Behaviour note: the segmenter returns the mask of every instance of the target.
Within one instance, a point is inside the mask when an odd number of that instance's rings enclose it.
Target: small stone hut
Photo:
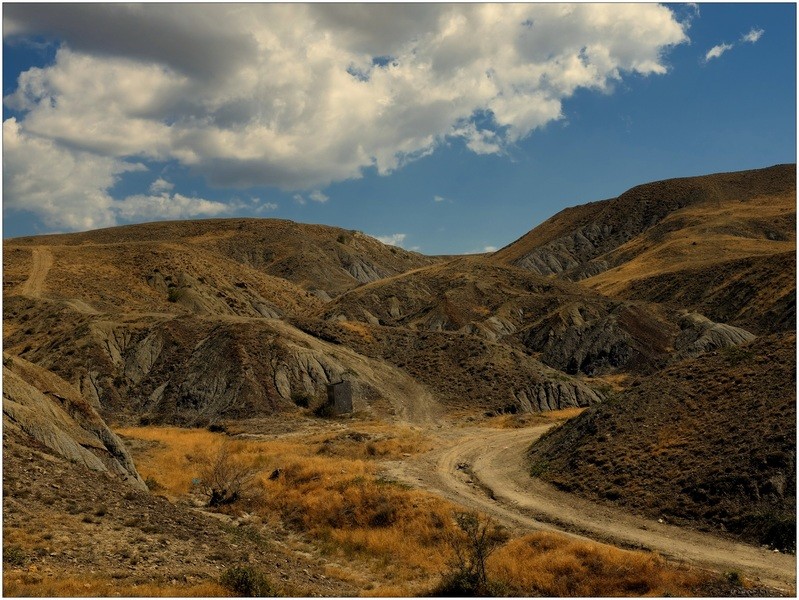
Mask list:
[[[346,381],[341,381],[327,385],[327,403],[331,410],[333,415],[339,415],[353,413],[352,394],[352,387],[350,382]]]

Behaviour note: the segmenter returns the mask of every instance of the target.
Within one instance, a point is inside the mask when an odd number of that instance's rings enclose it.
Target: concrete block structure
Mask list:
[[[352,386],[350,382],[346,381],[338,382],[327,385],[327,391],[328,405],[331,409],[333,415],[339,415],[353,413],[352,394]]]

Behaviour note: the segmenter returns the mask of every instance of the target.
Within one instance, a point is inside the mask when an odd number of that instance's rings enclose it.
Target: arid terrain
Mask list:
[[[649,183],[612,199],[567,209],[494,254],[433,258],[382,244],[360,232],[263,218],[151,223],[81,233],[5,239],[3,250],[4,338],[3,413],[3,583],[5,595],[88,596],[201,596],[263,594],[313,596],[462,594],[469,553],[463,511],[502,534],[484,567],[489,586],[471,592],[525,596],[681,596],[794,595],[796,590],[796,167],[785,164],[767,169]],[[343,381],[351,385],[353,412],[336,416],[324,410],[328,385]]]

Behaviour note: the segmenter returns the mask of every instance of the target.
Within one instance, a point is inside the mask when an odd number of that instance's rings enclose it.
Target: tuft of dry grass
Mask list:
[[[371,332],[365,324],[359,322],[349,321],[343,321],[339,323],[342,328],[358,335],[364,342],[371,343],[375,341],[375,340]]]

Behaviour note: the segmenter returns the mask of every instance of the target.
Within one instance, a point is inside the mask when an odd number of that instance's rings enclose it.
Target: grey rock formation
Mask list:
[[[66,459],[83,465],[92,470],[105,472],[119,477],[137,488],[146,489],[125,446],[75,388],[51,373],[21,359],[4,355],[3,378],[3,426],[21,431]]]
[[[603,401],[604,397],[601,393],[577,381],[568,381],[546,380],[534,386],[514,391],[514,396],[522,412],[531,413],[575,407],[585,407]]]
[[[716,323],[697,313],[690,313],[681,318],[680,325],[682,330],[675,340],[675,347],[681,357],[692,357],[713,350],[739,345],[753,340],[757,336],[743,329],[726,324]]]

